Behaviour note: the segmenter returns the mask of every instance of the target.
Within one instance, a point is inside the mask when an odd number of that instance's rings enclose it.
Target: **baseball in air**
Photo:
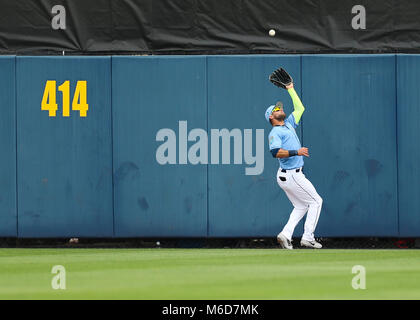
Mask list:
[[[274,35],[275,37],[275,30],[274,29],[270,29],[269,32],[269,36],[273,37]]]

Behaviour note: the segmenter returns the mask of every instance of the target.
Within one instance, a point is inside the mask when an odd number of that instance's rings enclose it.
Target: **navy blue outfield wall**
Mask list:
[[[16,196],[16,99],[16,84],[15,61],[15,57],[11,56],[0,57],[0,105],[1,109],[0,124],[0,148],[2,152],[0,159],[0,235],[6,237],[13,237],[17,236],[17,219]]]
[[[396,84],[395,55],[373,55],[371,56],[302,56],[302,65],[303,97],[307,107],[304,123],[304,143],[310,147],[312,160],[308,161],[308,170],[313,183],[324,199],[322,218],[319,222],[319,232],[331,236],[398,236],[398,220],[396,112]],[[321,76],[329,81],[319,81]]]
[[[420,69],[420,55],[243,55],[239,56],[158,56],[22,57],[0,56],[0,147],[2,151],[0,170],[0,237],[274,237],[288,220],[292,206],[275,180],[279,162],[269,154],[267,136],[271,128],[264,118],[265,108],[279,100],[284,101],[287,114],[293,111],[288,93],[273,86],[268,80],[269,73],[279,66],[285,67],[295,79],[295,87],[306,108],[298,133],[303,145],[309,148],[310,158],[305,158],[305,173],[315,186],[324,201],[316,235],[322,237],[376,236],[381,237],[420,237],[419,180],[420,94],[418,88]],[[303,233],[303,220],[295,230],[295,237]]]
[[[16,61],[17,93],[17,185],[18,207],[18,237],[70,237],[75,234],[82,236],[103,237],[113,236],[112,178],[111,94],[111,57],[97,57],[92,59],[85,57],[56,57],[52,58],[32,57],[18,57]],[[87,105],[86,117],[78,108],[83,110],[86,97]],[[86,81],[86,94],[82,81]]]
[[[114,224],[116,237],[164,236],[169,237],[205,237],[207,233],[207,165],[194,165],[184,164],[184,155],[178,151],[187,145],[187,127],[206,129],[206,103],[206,57],[173,57],[158,59],[151,57],[136,59],[125,57],[113,57],[112,89],[114,168]],[[156,154],[158,144],[156,140],[157,132],[166,128],[174,132],[182,142],[173,139],[175,150],[169,150],[177,164],[162,165],[157,161]],[[185,121],[185,129],[178,130],[180,120]]]

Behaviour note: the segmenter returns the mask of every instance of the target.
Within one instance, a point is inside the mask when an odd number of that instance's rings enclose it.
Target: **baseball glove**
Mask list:
[[[291,84],[293,81],[292,77],[282,68],[280,68],[276,70],[269,76],[270,83],[271,82],[278,87],[285,89],[286,89],[286,86]]]

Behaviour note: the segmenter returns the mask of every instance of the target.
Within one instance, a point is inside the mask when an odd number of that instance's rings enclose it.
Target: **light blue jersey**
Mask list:
[[[285,120],[283,126],[279,125],[273,127],[268,136],[269,142],[269,146],[270,150],[276,149],[280,148],[286,150],[299,150],[301,146],[299,139],[296,133],[295,129],[298,125],[295,121],[294,116],[292,112]],[[303,166],[304,164],[303,156],[293,156],[286,158],[278,158],[280,166],[280,168],[288,170],[298,168]]]

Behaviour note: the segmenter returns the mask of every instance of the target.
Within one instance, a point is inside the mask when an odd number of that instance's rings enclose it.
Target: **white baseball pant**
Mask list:
[[[296,172],[296,169],[286,170],[286,172],[282,172],[280,168],[277,173],[277,181],[279,185],[284,191],[294,207],[287,223],[281,232],[285,236],[291,241],[294,230],[296,226],[307,212],[307,216],[304,226],[304,232],[302,239],[309,241],[314,241],[314,233],[321,211],[323,201],[312,184],[305,176],[302,171],[302,168],[299,168],[299,172]]]

